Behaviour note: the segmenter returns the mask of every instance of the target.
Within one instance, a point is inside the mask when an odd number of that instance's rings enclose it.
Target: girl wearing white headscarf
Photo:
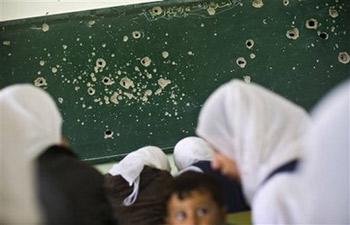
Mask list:
[[[25,225],[38,220],[38,215],[35,205],[35,192],[39,193],[39,200],[43,214],[47,223],[52,224],[112,224],[111,208],[103,192],[103,176],[86,164],[79,161],[74,153],[68,149],[61,146],[61,130],[62,118],[52,98],[44,91],[31,85],[14,85],[0,91],[1,133],[1,162],[5,164],[5,170],[1,170],[1,176],[12,180],[7,183],[1,182],[1,197],[7,199],[16,201],[6,201],[5,215],[16,216],[20,220],[27,218]],[[31,184],[31,188],[22,185],[23,181]],[[34,183],[38,183],[38,191],[33,187]],[[35,174],[31,174],[35,168]],[[20,205],[19,201],[24,201]]]
[[[254,212],[254,198],[260,187],[266,183],[270,183],[280,174],[274,174],[286,165],[295,168],[295,161],[301,156],[301,138],[303,137],[305,129],[309,123],[309,118],[307,114],[303,109],[284,98],[258,85],[252,84],[247,84],[241,81],[233,80],[223,85],[211,95],[202,108],[199,118],[197,130],[197,134],[207,140],[216,150],[233,161],[236,165],[246,198]]]
[[[60,130],[61,118],[54,104],[48,95],[30,85],[16,85],[2,89],[0,92],[0,108],[1,130],[0,134],[1,166],[1,211],[0,222],[7,224],[37,224],[40,220],[36,195],[36,188],[35,183],[36,173],[33,159],[39,155],[48,146],[59,143],[61,135]]]
[[[350,148],[349,144],[350,136],[350,82],[347,82],[327,96],[316,108],[312,113],[312,123],[305,139],[305,152],[301,166],[297,174],[284,175],[276,178],[274,182],[263,187],[266,190],[264,195],[257,195],[258,202],[257,209],[253,216],[257,219],[259,218],[261,223],[288,224],[350,224],[350,202],[349,198],[350,188],[350,169],[349,164]],[[268,206],[269,212],[263,210]]]
[[[187,137],[182,139],[175,145],[173,154],[176,167],[181,173],[185,170],[191,170],[195,171],[202,172],[198,167],[193,167],[192,165],[200,161],[211,161],[214,152],[207,142],[201,138],[197,137]]]
[[[350,81],[339,87],[324,99],[312,113],[312,125],[306,140],[306,149],[305,162],[302,167],[300,173],[301,179],[299,183],[304,194],[299,200],[305,207],[305,220],[298,221],[299,223],[320,224],[350,224],[350,126]]]
[[[108,195],[114,209],[115,217],[121,225],[137,224],[141,225],[145,224],[152,225],[164,224],[166,200],[171,190],[170,186],[173,178],[170,174],[170,165],[167,157],[160,148],[153,146],[146,146],[128,154],[128,155],[110,169],[105,177],[105,179]]]

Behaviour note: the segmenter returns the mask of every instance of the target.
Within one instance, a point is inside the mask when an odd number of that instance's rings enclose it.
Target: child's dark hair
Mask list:
[[[190,196],[191,192],[195,191],[199,191],[208,192],[216,203],[221,207],[225,206],[224,205],[224,201],[222,196],[220,183],[213,177],[207,174],[202,173],[193,171],[187,171],[174,178],[172,189],[172,194],[177,194],[178,198],[182,200]]]

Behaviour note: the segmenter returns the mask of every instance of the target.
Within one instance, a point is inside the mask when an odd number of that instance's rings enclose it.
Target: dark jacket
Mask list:
[[[111,207],[106,197],[104,187],[104,177],[99,172],[89,165],[79,160],[75,154],[67,148],[59,146],[53,146],[40,155],[37,160],[38,164],[38,175],[39,197],[43,212],[48,225],[108,225],[116,224],[113,219]]]

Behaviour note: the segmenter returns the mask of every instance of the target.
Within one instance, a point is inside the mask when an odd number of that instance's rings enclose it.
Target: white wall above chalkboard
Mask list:
[[[80,11],[94,9],[104,8],[117,6],[159,1],[160,0],[0,0],[0,21],[4,21],[34,17],[41,16],[58,14],[63,13]]]

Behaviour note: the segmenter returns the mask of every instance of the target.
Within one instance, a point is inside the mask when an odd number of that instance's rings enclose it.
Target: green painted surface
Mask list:
[[[139,147],[150,144],[159,146],[169,152],[180,138],[193,134],[200,107],[211,92],[221,84],[233,78],[246,79],[263,85],[309,109],[332,87],[348,77],[350,64],[339,62],[338,58],[339,52],[350,52],[350,3],[344,0],[300,1],[294,0],[264,1],[262,8],[252,7],[252,1],[223,0],[210,2],[202,1],[170,1],[65,14],[0,23],[0,87],[22,82],[37,83],[54,97],[64,117],[64,132],[74,149],[83,159],[96,163],[112,161]],[[309,30],[304,24],[311,18],[317,19],[318,27]],[[299,38],[289,39],[285,33],[294,28],[299,30]],[[242,69],[236,62],[240,56],[247,62]],[[252,39],[255,43],[250,49],[246,45],[247,39]],[[105,136],[107,130],[114,133]],[[341,59],[346,62],[346,54]]]
[[[243,212],[227,214],[227,222],[231,225],[251,225],[252,223],[251,219],[251,215],[250,211],[247,211]]]

